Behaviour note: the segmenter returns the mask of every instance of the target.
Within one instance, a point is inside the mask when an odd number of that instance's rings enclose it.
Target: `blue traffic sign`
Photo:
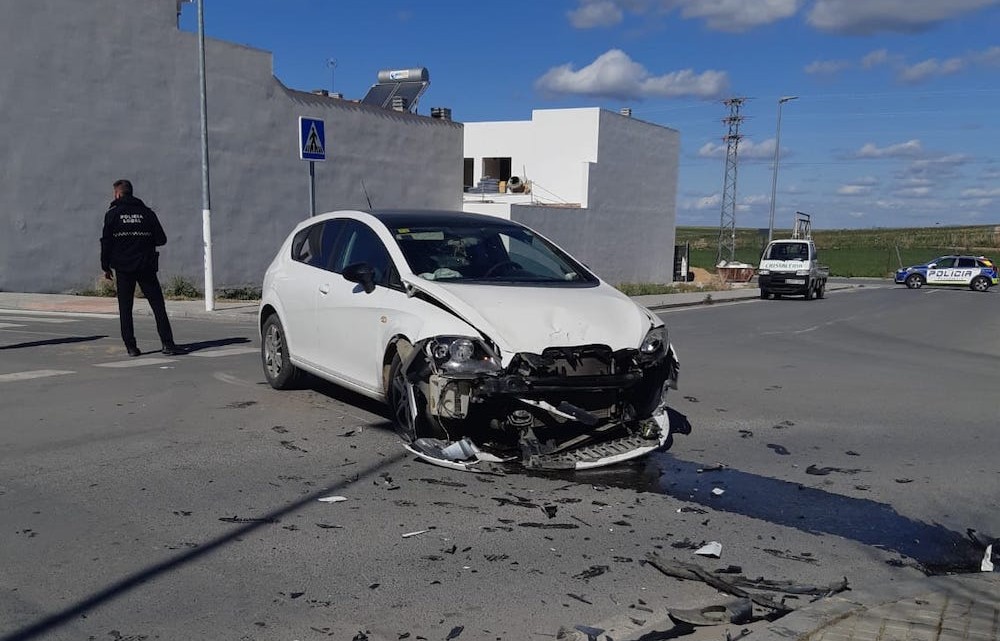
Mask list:
[[[299,117],[299,143],[300,157],[303,160],[316,161],[326,161],[325,129],[323,120],[304,117]]]

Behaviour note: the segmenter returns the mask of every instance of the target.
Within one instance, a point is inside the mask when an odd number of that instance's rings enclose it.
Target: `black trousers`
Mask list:
[[[135,288],[137,284],[149,303],[155,319],[158,333],[163,346],[174,346],[174,341],[172,331],[166,310],[162,290],[155,271],[126,272],[118,271],[115,273],[122,339],[127,347],[136,347],[133,318],[133,308]]]

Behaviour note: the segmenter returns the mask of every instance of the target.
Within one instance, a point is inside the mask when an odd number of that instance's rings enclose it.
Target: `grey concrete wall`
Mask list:
[[[588,207],[584,209],[514,205],[511,209],[511,218],[532,227],[564,247],[610,283],[640,282],[669,283],[673,281],[673,256],[676,222],[676,206],[680,137],[677,131],[603,110],[600,115],[597,162],[589,165]]]
[[[197,36],[176,29],[176,0],[32,0],[28,2],[4,2],[0,30],[0,135],[5,150],[0,157],[0,291],[63,292],[92,286],[99,273],[99,234],[114,179],[131,178],[139,195],[158,213],[170,239],[161,256],[161,278],[180,275],[202,283],[201,168]],[[463,143],[461,124],[364,107],[353,103],[290,90],[273,77],[270,53],[210,39],[206,44],[215,279],[217,286],[257,285],[276,248],[293,225],[308,215],[308,163],[298,160],[298,116],[325,119],[329,162],[316,164],[318,211],[367,206],[360,183],[363,179],[375,207],[461,208]]]

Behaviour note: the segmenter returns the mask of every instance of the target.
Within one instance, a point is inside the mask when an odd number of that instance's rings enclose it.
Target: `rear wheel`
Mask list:
[[[991,284],[988,278],[981,275],[976,277],[972,280],[970,284],[970,288],[974,291],[981,292],[987,292]]]
[[[291,363],[287,343],[282,324],[276,314],[272,314],[265,322],[262,329],[261,353],[263,369],[268,383],[275,389],[282,390],[293,388],[300,377],[300,371]]]
[[[915,273],[910,275],[905,279],[905,283],[908,288],[913,289],[920,289],[925,283],[924,277],[920,274]]]

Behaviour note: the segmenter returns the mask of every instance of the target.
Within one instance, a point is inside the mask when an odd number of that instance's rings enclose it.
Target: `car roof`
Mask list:
[[[384,224],[388,228],[461,225],[475,224],[484,226],[503,225],[522,226],[518,223],[494,216],[460,211],[442,210],[398,209],[394,210],[374,210],[367,212]]]

